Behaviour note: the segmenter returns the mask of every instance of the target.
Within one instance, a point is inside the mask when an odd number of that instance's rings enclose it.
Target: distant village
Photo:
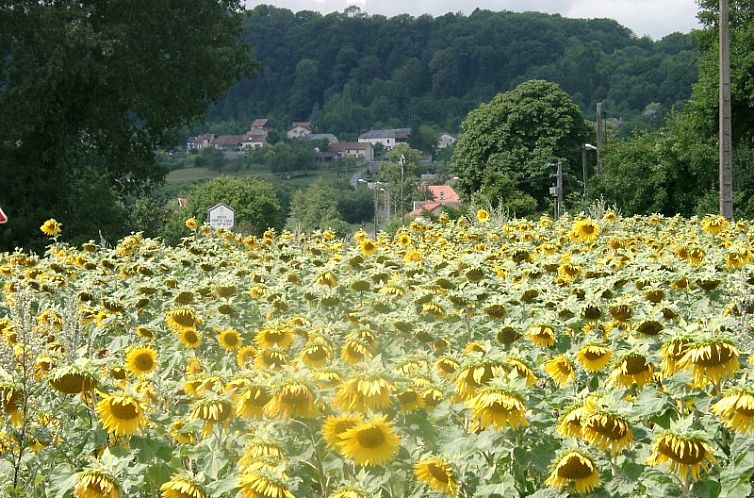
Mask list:
[[[407,143],[411,133],[411,128],[383,129],[370,130],[360,135],[357,142],[341,142],[335,135],[327,133],[313,133],[311,122],[293,122],[286,133],[288,139],[314,142],[327,141],[330,149],[321,151],[315,147],[318,160],[327,161],[338,158],[352,158],[361,163],[367,163],[375,160],[375,147],[379,144],[385,152],[393,149],[397,144]],[[253,121],[250,130],[243,134],[237,135],[226,135],[204,134],[192,137],[188,140],[187,147],[188,152],[199,152],[206,148],[211,147],[223,151],[245,151],[262,148],[269,146],[267,139],[269,133],[273,130],[269,119],[260,118]],[[457,140],[459,134],[444,132],[439,134],[437,145],[439,149],[446,148],[453,145]]]
[[[328,143],[327,150],[320,150],[318,146],[313,146],[318,160],[325,162],[337,159],[353,159],[358,164],[370,164],[375,162],[375,149],[380,148],[384,151],[389,151],[401,144],[407,144],[411,134],[411,128],[373,129],[361,134],[356,142],[341,142],[335,135],[328,133],[314,133],[310,122],[293,122],[286,132],[287,139],[320,143],[324,141]],[[249,130],[245,134],[231,135],[203,134],[190,137],[187,143],[187,152],[198,153],[210,147],[228,154],[245,153],[252,150],[269,147],[268,136],[274,129],[269,119],[259,118],[253,121]],[[432,181],[437,179],[432,175],[422,175],[422,187],[429,195],[424,196],[429,200],[413,202],[412,209],[407,215],[414,217],[428,213],[437,213],[444,207],[458,207],[461,203],[460,197],[450,185],[430,185]],[[437,149],[443,149],[453,146],[458,138],[458,133],[442,132],[437,136]],[[370,182],[369,187],[375,188]]]

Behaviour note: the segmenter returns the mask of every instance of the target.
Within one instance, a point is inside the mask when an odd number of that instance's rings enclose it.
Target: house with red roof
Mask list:
[[[421,185],[418,189],[428,191],[430,199],[426,201],[413,201],[413,210],[407,214],[410,216],[417,217],[427,212],[432,213],[436,213],[440,211],[443,206],[454,207],[460,206],[461,200],[459,196],[451,186],[447,185]]]

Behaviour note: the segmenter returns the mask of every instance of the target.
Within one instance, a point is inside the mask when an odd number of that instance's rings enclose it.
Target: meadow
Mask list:
[[[344,241],[328,230],[305,234],[269,231],[258,237],[213,230],[187,219],[185,239],[174,248],[135,232],[109,249],[90,243],[75,248],[64,243],[65,228],[51,219],[41,227],[49,242],[46,254],[0,253],[0,496],[96,498],[147,497],[182,498],[237,497],[249,498],[552,497],[578,495],[601,497],[683,496],[749,497],[754,466],[754,394],[751,362],[754,270],[754,227],[715,216],[691,218],[653,216],[624,218],[609,210],[598,220],[581,216],[519,221],[480,209],[473,217],[412,222],[393,236],[360,232]]]

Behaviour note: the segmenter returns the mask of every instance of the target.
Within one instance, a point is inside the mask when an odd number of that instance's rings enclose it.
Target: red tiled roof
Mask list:
[[[309,122],[293,122],[291,126],[291,129],[298,127],[304,128],[307,129],[311,129],[311,123]]]
[[[409,212],[408,215],[414,217],[422,215],[425,212],[432,212],[441,207],[443,205],[438,202],[428,202],[422,206]]]
[[[215,137],[212,141],[212,145],[225,146],[235,146],[239,145],[246,139],[246,135],[222,135]]]
[[[264,128],[268,126],[269,124],[269,119],[259,118],[254,120],[252,124],[252,128]]]
[[[447,185],[431,185],[423,187],[430,191],[433,195],[433,201],[440,201],[446,203],[459,203],[461,202],[460,198],[453,188]]]

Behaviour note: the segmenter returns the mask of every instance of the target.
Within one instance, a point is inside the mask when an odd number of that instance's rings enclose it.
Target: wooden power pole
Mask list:
[[[596,174],[599,175],[601,174],[601,160],[600,155],[602,148],[604,144],[604,131],[603,112],[603,108],[602,103],[596,103],[596,153],[597,157],[596,166]]]
[[[720,0],[719,8],[720,12],[719,21],[719,126],[719,156],[720,214],[729,220],[733,220],[733,199],[732,146],[732,128],[731,119],[732,109],[731,105],[730,60],[729,15],[729,0]]]

